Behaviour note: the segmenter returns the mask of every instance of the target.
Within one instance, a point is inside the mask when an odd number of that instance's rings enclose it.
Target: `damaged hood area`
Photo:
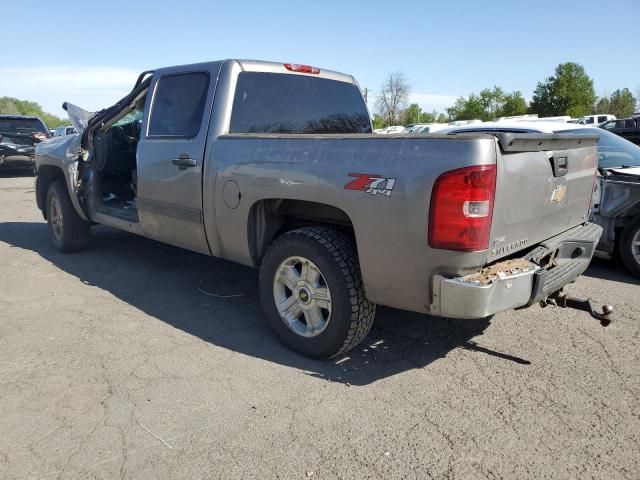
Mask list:
[[[95,116],[95,112],[91,112],[83,109],[80,107],[70,103],[66,102],[63,105],[63,109],[66,111],[72,124],[76,131],[81,134],[86,128],[91,118]]]
[[[61,163],[65,165],[75,162],[81,158],[82,152],[80,144],[81,140],[81,133],[70,134],[70,135],[55,137],[49,140],[39,143],[36,147],[36,153],[35,160],[37,166],[41,163],[50,163],[51,160],[57,160],[57,163]]]

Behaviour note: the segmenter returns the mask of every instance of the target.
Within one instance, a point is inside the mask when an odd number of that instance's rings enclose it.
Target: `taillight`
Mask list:
[[[428,241],[430,246],[434,248],[462,251],[475,251],[484,250],[489,247],[489,241],[494,203],[496,179],[496,165],[481,165],[458,169],[444,173],[436,181],[432,191],[430,207]]]
[[[288,70],[301,73],[315,74],[319,74],[320,70],[319,68],[307,65],[298,64],[284,63],[284,67]]]

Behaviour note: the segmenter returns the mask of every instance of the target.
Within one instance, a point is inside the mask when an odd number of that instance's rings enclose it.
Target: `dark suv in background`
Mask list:
[[[24,168],[33,169],[35,165],[34,159],[35,153],[35,145],[40,142],[49,138],[50,134],[48,128],[41,119],[37,117],[14,115],[0,115],[0,168]]]
[[[637,145],[640,145],[640,117],[633,117],[635,118],[618,119],[605,122],[600,127],[616,134],[624,138]]]

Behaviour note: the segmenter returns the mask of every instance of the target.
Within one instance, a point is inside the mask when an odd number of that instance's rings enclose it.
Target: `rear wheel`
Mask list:
[[[52,241],[56,249],[64,253],[69,253],[79,251],[83,249],[88,245],[90,238],[90,223],[84,220],[78,215],[73,206],[70,199],[65,182],[62,180],[55,180],[49,185],[46,204],[47,220]]]
[[[287,346],[304,355],[315,358],[325,358],[342,354],[357,346],[368,334],[375,316],[375,305],[366,299],[357,257],[353,243],[337,231],[322,227],[310,227],[289,232],[276,239],[266,252],[260,271],[260,293],[262,306],[274,331]]]
[[[620,252],[620,256],[624,264],[635,276],[640,277],[640,216],[638,216],[629,223],[623,230],[619,246]]]

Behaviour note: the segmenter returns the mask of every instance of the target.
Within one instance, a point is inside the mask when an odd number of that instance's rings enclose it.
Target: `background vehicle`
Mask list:
[[[597,126],[607,121],[616,119],[616,115],[602,114],[593,115],[585,116],[580,118],[577,123],[583,125],[592,125]]]
[[[551,296],[586,270],[602,230],[587,221],[597,159],[594,135],[568,138],[527,134],[452,136],[424,135],[372,135],[370,117],[360,90],[352,76],[305,65],[236,60],[164,68],[141,75],[132,92],[116,104],[93,115],[66,105],[78,134],[58,137],[37,147],[36,201],[48,222],[53,246],[64,252],[77,251],[89,245],[91,223],[107,225],[201,253],[260,268],[259,291],[266,318],[284,343],[307,356],[326,357],[347,352],[366,337],[375,316],[376,304],[455,318],[483,318],[507,309],[526,306]],[[553,167],[548,151],[569,161]]]
[[[499,132],[575,134],[599,133],[598,152],[598,167],[599,171],[592,201],[591,221],[603,227],[603,234],[597,247],[598,251],[609,257],[617,253],[625,265],[634,275],[640,277],[640,147],[604,129],[592,127],[583,127],[573,124],[515,122],[510,124],[489,122],[482,124],[445,130],[447,134],[479,132]]]
[[[603,123],[600,127],[616,134],[639,146],[640,144],[640,117],[613,120]]]
[[[450,126],[448,124],[440,123],[432,123],[434,124],[430,124],[422,125],[417,129],[412,132],[413,133],[432,133],[437,132]]]
[[[49,132],[43,121],[37,117],[13,115],[0,115],[0,167],[11,168],[34,168],[35,145],[43,140],[49,139]]]
[[[501,117],[493,120],[499,122],[511,122],[518,121],[539,122],[539,121],[546,122],[562,122],[566,123],[572,120],[570,116],[539,117],[537,114],[525,114],[523,115]]]
[[[376,132],[376,133],[383,134],[393,134],[404,133],[405,131],[405,127],[403,126],[400,125],[396,126],[389,126]]]
[[[77,133],[74,127],[72,126],[63,126],[56,128],[54,131],[53,136],[60,136],[69,135],[75,133]]]

